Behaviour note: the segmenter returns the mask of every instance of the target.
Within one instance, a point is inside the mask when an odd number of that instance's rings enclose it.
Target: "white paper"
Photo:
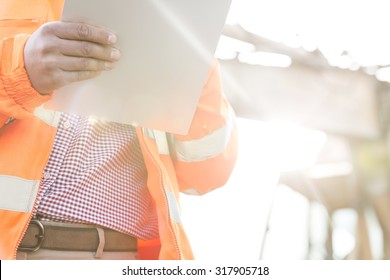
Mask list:
[[[123,123],[133,124],[179,134],[187,134],[203,87],[206,82],[208,71],[232,0],[73,0],[66,0],[63,15],[63,21],[76,21],[81,20],[107,27],[115,32],[119,39],[117,46],[121,51],[121,59],[113,70],[106,72],[94,79],[69,85],[56,91],[52,99],[45,107],[62,111],[84,115],[91,115],[108,120]]]

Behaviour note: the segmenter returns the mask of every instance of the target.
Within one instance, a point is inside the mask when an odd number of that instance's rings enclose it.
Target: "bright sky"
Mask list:
[[[390,64],[390,40],[388,36],[389,14],[385,0],[284,0],[233,0],[227,23],[233,24],[238,23],[247,30],[275,41],[281,42],[293,47],[302,47],[312,50],[317,47],[332,61],[341,55],[343,51],[347,51],[352,59],[363,66],[384,65]]]

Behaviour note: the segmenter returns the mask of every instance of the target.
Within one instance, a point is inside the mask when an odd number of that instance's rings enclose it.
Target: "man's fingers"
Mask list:
[[[112,62],[95,59],[86,57],[77,57],[63,56],[60,61],[57,62],[58,67],[62,70],[67,71],[100,71],[109,70],[113,69],[114,65],[114,63]]]
[[[54,34],[58,37],[62,39],[73,40],[87,41],[96,43],[101,44],[110,45],[116,43],[117,39],[115,34],[103,28],[84,23],[60,22],[54,22],[46,27],[50,29],[53,28]]]
[[[119,59],[120,53],[113,46],[117,38],[111,32],[104,28],[81,23],[50,22],[43,25],[31,35],[24,48],[25,64],[25,68],[27,72],[32,86],[41,94],[45,94],[73,82],[84,80],[91,79],[99,75],[102,71],[112,69],[115,61]]]
[[[71,79],[73,79],[73,81],[80,81],[84,80],[91,79],[100,75],[102,73],[99,71],[75,71],[73,72],[68,72],[68,75],[69,73]]]
[[[58,88],[69,84],[74,82],[91,79],[96,77],[100,75],[102,71],[61,71],[61,75],[57,76],[61,78],[57,80]]]
[[[61,42],[59,46],[59,50],[61,54],[69,56],[86,57],[94,58],[96,59],[110,61],[117,61],[120,57],[120,51],[110,46],[103,45],[90,42],[86,41],[66,40],[60,40]]]

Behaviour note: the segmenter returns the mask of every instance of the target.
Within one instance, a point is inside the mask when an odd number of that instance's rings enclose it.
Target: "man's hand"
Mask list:
[[[51,22],[43,25],[35,32],[31,36],[27,42],[24,51],[25,68],[33,87],[42,94],[47,94],[61,87],[73,82],[94,78],[104,70],[109,70],[113,68],[114,64],[120,57],[120,52],[113,46],[117,40],[116,36],[112,33],[103,28],[83,23],[55,22]]]

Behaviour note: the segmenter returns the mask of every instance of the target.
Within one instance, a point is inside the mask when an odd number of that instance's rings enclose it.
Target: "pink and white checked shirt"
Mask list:
[[[134,127],[127,125],[103,121],[67,114],[62,114],[50,158],[44,170],[41,186],[41,191],[37,201],[36,216],[41,219],[65,222],[94,224],[120,231],[141,239],[152,239],[158,237],[158,230],[155,206],[146,186],[147,173]]]

